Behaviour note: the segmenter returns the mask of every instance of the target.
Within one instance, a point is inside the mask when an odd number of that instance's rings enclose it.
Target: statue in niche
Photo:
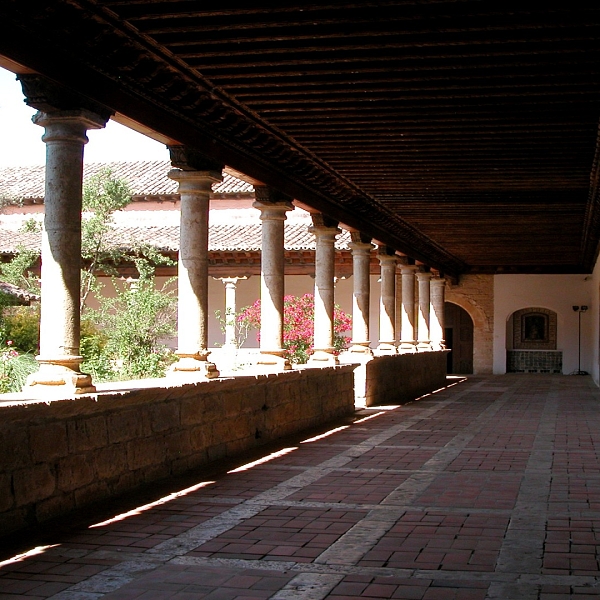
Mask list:
[[[522,342],[548,342],[548,324],[546,315],[537,314],[523,315],[523,322],[521,330],[522,334]]]

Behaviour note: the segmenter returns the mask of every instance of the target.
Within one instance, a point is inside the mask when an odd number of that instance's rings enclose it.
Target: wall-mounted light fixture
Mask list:
[[[588,372],[581,370],[581,314],[589,309],[587,305],[576,306],[578,305],[573,305],[572,307],[574,311],[578,313],[578,370],[571,373],[573,375],[588,375]]]

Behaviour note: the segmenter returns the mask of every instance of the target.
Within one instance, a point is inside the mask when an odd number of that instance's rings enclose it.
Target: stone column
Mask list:
[[[445,322],[444,318],[445,304],[445,279],[442,277],[433,277],[430,282],[430,334],[432,350],[445,350]]]
[[[380,266],[381,287],[380,302],[379,337],[379,345],[376,352],[380,355],[386,355],[397,354],[395,326],[396,317],[395,313],[396,305],[396,270],[397,258],[393,249],[385,247],[380,247],[378,255]]]
[[[334,354],[334,302],[335,238],[340,232],[336,223],[329,222],[321,215],[313,215],[313,226],[308,229],[316,237],[315,268],[314,315],[314,351],[308,362],[309,367],[320,367],[333,366],[339,362]]]
[[[207,379],[218,377],[219,373],[215,365],[208,361],[209,352],[208,347],[208,242],[209,196],[212,184],[222,180],[222,166],[209,162],[196,152],[183,146],[170,146],[172,166],[176,167],[169,172],[168,176],[179,183],[180,205],[180,245],[178,267],[178,348],[175,354],[180,358],[171,368],[171,374],[193,374],[194,378]]]
[[[396,296],[395,301],[395,324],[396,346],[396,351],[400,353],[400,343],[402,323],[402,278],[401,273],[398,267],[398,261],[402,258],[397,255],[395,279],[395,292]]]
[[[40,365],[39,371],[28,377],[26,390],[35,395],[61,394],[81,394],[95,391],[90,376],[79,371],[83,359],[80,353],[80,291],[83,154],[84,146],[88,141],[86,134],[88,129],[99,129],[104,127],[111,113],[110,109],[67,91],[37,75],[24,75],[20,77],[27,104],[38,109],[32,122],[46,129],[42,139],[46,144],[45,211],[41,255],[41,274],[42,290],[40,328],[40,354],[36,357]]]
[[[248,277],[233,277],[229,278],[219,278],[225,286],[225,313],[224,317],[225,339],[224,347],[230,349],[237,349],[238,343],[236,337],[236,300],[237,282],[241,279],[245,279]]]
[[[418,272],[416,276],[418,283],[418,294],[419,298],[418,307],[417,336],[417,351],[426,351],[431,350],[430,331],[430,285],[431,273],[427,272]]]
[[[401,273],[402,287],[401,292],[402,296],[401,319],[401,338],[399,351],[402,353],[411,353],[416,352],[415,319],[415,272],[418,268],[414,265],[406,264],[401,264]]]
[[[275,372],[292,368],[289,361],[283,357],[283,313],[285,280],[284,273],[284,223],[286,219],[286,212],[294,209],[290,199],[273,189],[266,186],[256,186],[254,207],[260,210],[262,225],[261,282],[261,304],[260,357],[257,364],[258,369]]]
[[[352,241],[350,245],[353,259],[353,314],[352,339],[350,348],[343,355],[343,362],[361,362],[372,359],[373,354],[370,348],[369,331],[370,295],[370,253],[374,246],[357,233],[352,233]]]

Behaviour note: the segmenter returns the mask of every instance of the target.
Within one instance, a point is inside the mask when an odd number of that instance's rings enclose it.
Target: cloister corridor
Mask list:
[[[4,541],[0,558],[0,599],[5,600],[291,599],[295,598],[340,600],[349,598],[555,600],[574,597],[600,598],[599,556],[600,526],[600,393],[589,377],[531,375],[449,378],[449,386],[406,405],[371,407],[317,431],[285,439],[235,463],[224,462],[87,511]]]

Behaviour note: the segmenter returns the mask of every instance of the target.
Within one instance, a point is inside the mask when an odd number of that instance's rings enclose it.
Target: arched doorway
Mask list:
[[[445,338],[446,346],[450,351],[447,357],[447,372],[450,374],[469,374],[473,373],[473,333],[474,329],[473,322],[469,314],[464,309],[457,305],[450,302],[445,302]]]

